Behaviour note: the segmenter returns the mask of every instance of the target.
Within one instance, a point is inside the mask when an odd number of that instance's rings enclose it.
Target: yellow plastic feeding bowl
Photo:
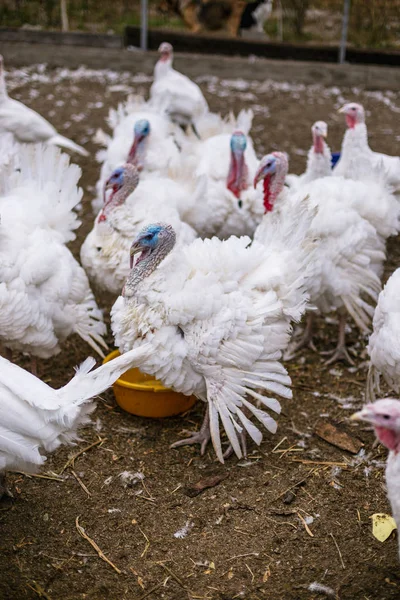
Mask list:
[[[164,387],[159,381],[135,368],[127,371],[114,383],[113,388],[116,400],[119,406],[126,411],[141,417],[160,418],[177,415],[187,411],[195,404],[196,400],[195,396],[186,396]],[[119,356],[119,351],[115,350],[104,358],[103,364]]]

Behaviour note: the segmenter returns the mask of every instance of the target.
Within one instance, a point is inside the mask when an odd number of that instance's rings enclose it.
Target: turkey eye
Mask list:
[[[390,415],[384,414],[386,415],[382,415],[383,419],[388,420],[390,419]]]

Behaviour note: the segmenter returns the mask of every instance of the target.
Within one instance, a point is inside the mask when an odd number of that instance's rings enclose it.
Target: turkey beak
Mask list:
[[[140,246],[140,241],[136,241],[131,245],[130,252],[130,268],[132,269],[134,262],[134,258],[135,254],[140,253],[142,249]]]
[[[358,420],[371,421],[373,418],[374,414],[370,407],[367,404],[362,410],[355,413],[350,416],[350,420],[354,421]]]
[[[347,105],[343,105],[339,110],[338,108],[338,113],[345,113],[347,109],[347,107],[346,109]]]
[[[258,183],[263,177],[263,171],[262,169],[258,169],[256,173],[254,179],[254,188],[255,190]]]

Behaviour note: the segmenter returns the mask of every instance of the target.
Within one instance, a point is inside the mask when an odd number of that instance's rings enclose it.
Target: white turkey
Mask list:
[[[380,294],[373,319],[373,331],[369,339],[368,352],[370,359],[370,366],[367,384],[367,396],[369,401],[375,400],[377,391],[380,395],[380,376],[382,375],[391,390],[399,394],[400,388],[400,306],[399,302],[400,294],[400,269],[397,269],[390,277]]]
[[[309,151],[307,161],[307,167],[305,172],[301,175],[288,174],[286,178],[286,183],[290,189],[297,189],[302,185],[310,182],[322,177],[331,176],[331,151],[325,141],[328,131],[328,125],[323,121],[316,121],[311,128],[312,134],[313,144]]]
[[[17,145],[14,141],[14,136],[9,133],[0,134],[0,190],[1,192],[2,183],[4,180],[5,174],[8,169],[8,166],[15,156],[17,152]]]
[[[400,532],[400,401],[393,398],[386,398],[378,400],[372,404],[368,404],[360,411],[352,415],[351,419],[367,421],[373,425],[377,437],[382,444],[388,448],[389,454],[387,461],[385,474],[386,478],[387,492],[392,511],[392,515]],[[399,537],[399,555],[400,553],[400,535]]]
[[[181,150],[183,133],[163,114],[158,112],[147,104],[134,98],[129,100],[124,104],[120,104],[116,110],[111,109],[108,118],[108,122],[113,132],[111,137],[102,135],[102,139],[107,148],[98,152],[98,160],[102,162],[100,178],[96,186],[97,198],[91,203],[95,212],[99,211],[103,203],[103,197],[104,185],[114,170],[127,162],[134,164],[141,172],[142,178],[156,175],[175,178],[180,172],[181,166]]]
[[[18,170],[11,163],[0,202],[0,341],[8,350],[8,357],[13,350],[29,354],[32,359],[32,370],[36,372],[36,357],[46,359],[58,353],[62,342],[72,333],[76,333],[102,356],[101,346],[107,348],[102,338],[106,331],[101,312],[98,308],[85,273],[64,243],[75,238],[74,230],[80,223],[72,209],[81,199],[81,191],[76,186],[81,172],[78,167],[69,164],[68,157],[55,148],[39,146],[20,146],[17,158]]]
[[[400,157],[390,156],[372,151],[368,143],[368,136],[367,127],[365,121],[365,112],[363,106],[357,103],[347,103],[338,111],[345,114],[346,122],[348,127],[343,140],[340,159],[334,169],[334,174],[343,176],[350,179],[363,179],[370,174],[370,169],[381,171],[386,181],[396,192],[400,192]]]
[[[185,203],[186,195],[180,186],[170,179],[158,177],[146,179],[139,182],[139,175],[135,166],[127,164],[114,171],[105,185],[105,189],[112,189],[111,195],[97,217],[92,230],[81,247],[81,261],[90,278],[101,288],[115,294],[119,294],[130,272],[129,253],[132,241],[144,226],[160,218],[165,220],[173,226],[179,243],[190,243],[197,237],[195,231],[187,224],[181,221],[176,205]]]
[[[255,240],[268,245],[271,227],[270,214],[272,207],[283,221],[290,219],[294,209],[304,197],[308,197],[310,207],[317,210],[316,216],[312,221],[309,234],[317,239],[317,247],[313,275],[307,281],[311,304],[324,314],[330,313],[334,308],[339,314],[339,334],[337,346],[327,365],[339,359],[352,363],[345,344],[345,327],[347,313],[351,316],[361,331],[367,332],[380,288],[380,281],[375,272],[377,264],[381,265],[385,257],[383,244],[373,227],[352,208],[354,185],[330,185],[331,181],[338,182],[332,178],[322,178],[300,187],[298,191],[292,192],[283,187],[288,169],[287,154],[280,152],[275,152],[264,157],[261,161],[255,177],[255,185],[260,179],[264,179],[264,203],[266,214],[255,233]],[[303,338],[290,349],[289,356],[305,345],[311,345],[314,313],[310,312]]]
[[[199,86],[193,82],[186,76],[177,71],[172,67],[173,59],[173,48],[171,44],[165,42],[160,45],[159,49],[160,57],[154,68],[154,81],[150,90],[150,104],[160,111],[164,111],[169,115],[170,119],[186,129],[189,125],[197,136],[196,119],[205,114],[208,110],[208,106]]]
[[[77,429],[89,421],[88,416],[94,409],[94,404],[88,401],[100,394],[113,384],[120,375],[132,367],[139,367],[148,354],[150,346],[142,345],[141,347],[112,360],[92,371],[96,361],[92,358],[86,359],[76,371],[74,378],[67,384],[58,390],[52,388],[20,367],[0,356],[0,498],[7,490],[5,483],[5,472],[13,470],[34,472],[45,463],[46,457],[42,454],[52,452],[62,444],[72,444],[77,438]]]
[[[83,148],[67,138],[59,134],[53,126],[40,115],[20,102],[9,97],[7,92],[5,80],[3,57],[0,55],[0,134],[5,133],[12,133],[17,142],[24,143],[44,143],[58,146],[75,152],[84,156],[88,156],[88,152]]]
[[[204,186],[202,197],[194,202],[190,202],[190,195],[188,199],[188,209],[182,212],[182,218],[194,228],[201,237],[210,237],[214,235],[223,240],[231,235],[253,235],[255,228],[261,220],[263,214],[262,197],[262,187],[253,188],[253,181],[258,161],[250,138],[240,131],[236,131],[232,135],[224,133],[210,138],[199,144],[194,155],[187,158],[193,164],[195,181]]]
[[[147,342],[152,346],[152,354],[142,365],[141,370],[154,376],[166,386],[187,395],[193,394],[207,404],[206,416],[200,431],[173,446],[199,443],[203,454],[210,437],[219,461],[224,461],[219,426],[220,418],[233,450],[239,458],[245,453],[244,435],[246,431],[258,445],[263,435],[248,419],[252,414],[271,432],[276,432],[277,423],[267,413],[253,405],[255,401],[279,414],[281,404],[269,394],[291,398],[290,379],[280,360],[290,338],[291,323],[300,319],[305,307],[304,274],[314,253],[306,239],[310,218],[307,210],[301,206],[293,213],[291,221],[276,225],[265,248],[247,237],[237,238],[233,236],[224,242],[216,238],[195,241],[190,245],[177,247],[175,232],[170,225],[157,223],[145,228],[132,243],[131,257],[140,254],[111,313],[113,331],[116,343],[122,353]],[[283,256],[280,251],[283,244],[288,248]]]

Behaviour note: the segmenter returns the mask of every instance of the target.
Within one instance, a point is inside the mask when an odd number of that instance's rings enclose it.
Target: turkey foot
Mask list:
[[[333,352],[329,351],[320,353],[327,355],[332,354],[331,358],[324,363],[327,366],[339,361],[346,362],[352,366],[355,364],[348,352],[345,341],[346,314],[340,314],[339,319],[339,328],[338,343],[336,348]]]
[[[180,446],[187,445],[200,444],[200,451],[201,455],[204,455],[207,446],[211,438],[210,428],[209,421],[209,410],[207,406],[207,408],[204,419],[200,429],[198,432],[193,432],[185,430],[184,433],[190,436],[190,437],[178,441],[172,444],[169,448],[176,448]]]
[[[294,358],[299,350],[303,348],[307,347],[316,352],[318,352],[314,344],[313,339],[313,328],[315,317],[313,313],[309,313],[307,317],[306,325],[303,333],[298,341],[294,341],[290,343],[286,351],[283,356],[284,360],[290,360]]]
[[[7,496],[10,498],[14,498],[13,494],[11,492],[8,488],[6,484],[6,480],[5,475],[1,474],[0,475],[0,500],[4,497],[2,496]]]

